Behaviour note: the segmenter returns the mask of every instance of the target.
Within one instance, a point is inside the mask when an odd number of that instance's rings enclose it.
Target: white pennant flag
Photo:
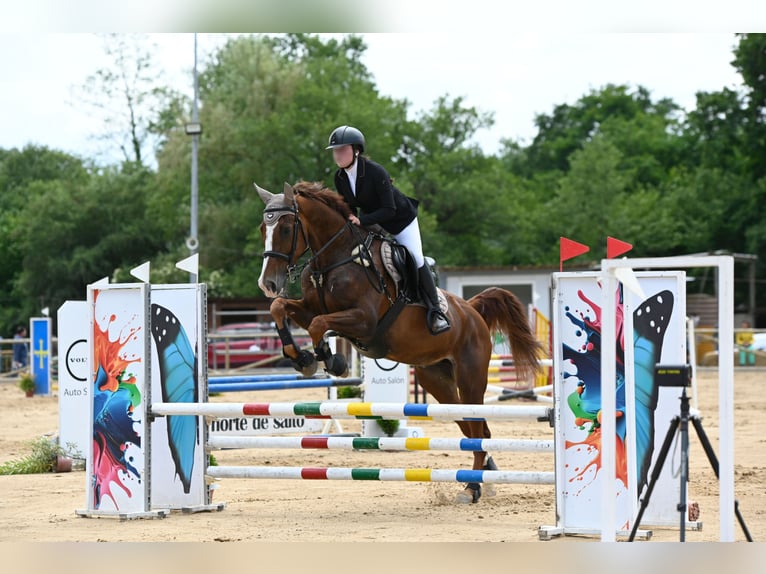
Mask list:
[[[196,276],[198,275],[199,263],[199,253],[196,253],[176,263],[176,267],[180,269]]]
[[[615,270],[615,276],[623,285],[627,289],[637,295],[643,302],[647,297],[641,287],[638,279],[632,267],[617,267]]]
[[[130,270],[130,274],[134,277],[145,283],[149,283],[150,275],[150,263],[148,261]]]

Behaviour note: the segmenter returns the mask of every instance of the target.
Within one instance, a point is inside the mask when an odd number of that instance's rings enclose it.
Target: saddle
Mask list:
[[[418,269],[415,261],[408,249],[391,238],[374,232],[370,232],[363,244],[352,250],[352,261],[364,267],[375,266],[368,254],[374,238],[381,238],[380,254],[383,265],[395,284],[395,300],[390,308],[383,316],[370,340],[366,341],[352,341],[355,345],[371,357],[376,358],[384,357],[388,351],[385,336],[388,329],[394,322],[405,306],[410,305],[426,306],[419,288]],[[437,289],[441,311],[446,313],[448,308],[447,300],[443,293]]]
[[[418,276],[416,264],[414,259],[406,247],[391,240],[385,240],[381,242],[380,253],[383,264],[385,268],[396,284],[397,288],[397,292],[401,292],[409,302],[419,302],[421,298],[418,286]]]
[[[397,288],[402,290],[409,304],[425,306],[419,286],[418,273],[416,262],[406,247],[391,240],[385,240],[381,245],[380,252],[382,261],[387,271],[397,284]],[[443,292],[437,289],[441,311],[446,314],[448,309],[447,300]],[[433,266],[433,260],[426,256],[426,265]]]

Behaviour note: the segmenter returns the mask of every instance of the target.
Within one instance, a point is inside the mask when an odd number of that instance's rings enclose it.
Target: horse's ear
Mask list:
[[[254,182],[253,186],[254,185],[260,197],[265,204],[268,204],[275,195],[266,190],[258,186],[258,184]]]
[[[285,199],[289,202],[293,202],[294,200],[294,191],[293,187],[289,184],[285,182],[284,185],[284,193]]]

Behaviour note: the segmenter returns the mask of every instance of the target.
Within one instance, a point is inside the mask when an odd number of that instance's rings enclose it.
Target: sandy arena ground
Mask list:
[[[483,498],[477,505],[459,505],[452,502],[461,486],[449,483],[353,482],[227,479],[220,482],[215,498],[228,504],[224,511],[189,515],[174,513],[166,519],[122,521],[106,518],[88,519],[75,516],[75,509],[85,507],[85,472],[12,476],[0,476],[0,541],[91,541],[177,541],[362,542],[366,541],[431,542],[538,542],[538,526],[555,524],[554,486],[498,485],[495,498]],[[766,371],[739,369],[735,377],[735,462],[736,496],[748,527],[756,542],[766,538]],[[276,450],[250,451],[217,452],[219,464],[313,466],[469,468],[471,453],[449,452],[373,452]],[[58,431],[57,398],[53,397],[26,398],[12,382],[0,384],[0,463],[28,454],[28,441],[42,434]],[[687,541],[718,541],[718,484],[694,432],[690,432],[690,498],[699,502],[703,530],[687,532]],[[717,371],[699,372],[699,403],[704,427],[717,451],[718,426]],[[498,466],[503,469],[552,471],[553,454],[493,453]],[[546,422],[495,422],[492,427],[494,437],[550,438],[552,433]],[[323,388],[275,393],[239,393],[212,399],[233,401],[320,400],[325,396]],[[458,437],[458,429],[453,423],[421,422],[427,436]],[[678,541],[678,528],[653,529],[652,541]],[[358,421],[343,421],[345,432],[359,431]],[[592,537],[568,537],[547,543],[581,540],[598,540]],[[737,541],[745,539],[737,524]]]

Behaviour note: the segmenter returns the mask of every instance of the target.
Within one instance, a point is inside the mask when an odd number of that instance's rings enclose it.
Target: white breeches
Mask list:
[[[423,254],[422,244],[417,217],[409,225],[398,234],[394,235],[394,236],[398,243],[403,245],[407,248],[414,259],[418,268],[422,267],[425,262]]]

